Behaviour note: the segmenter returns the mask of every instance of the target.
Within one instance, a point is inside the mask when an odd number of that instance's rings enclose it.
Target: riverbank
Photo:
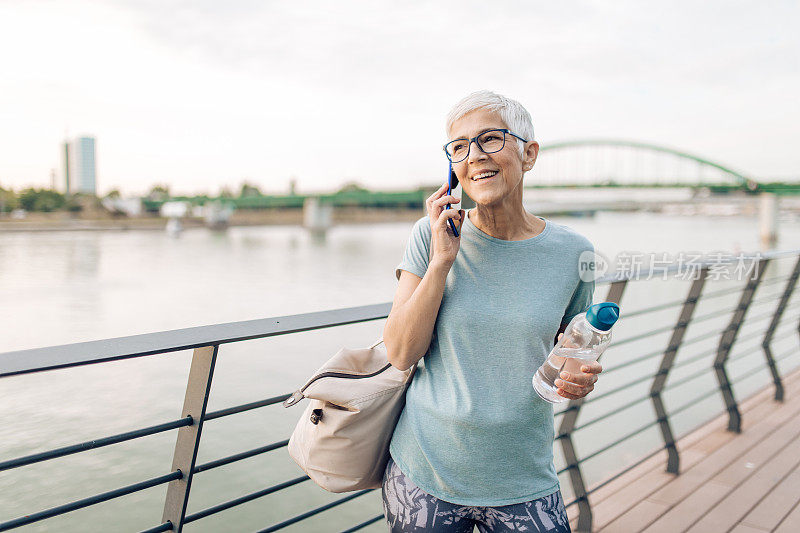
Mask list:
[[[57,231],[117,231],[140,230],[165,230],[168,219],[160,217],[91,218],[74,216],[64,213],[29,213],[25,219],[0,218],[0,232]],[[421,209],[338,208],[332,214],[332,224],[368,224],[402,222],[413,222],[425,214]],[[229,226],[294,225],[303,225],[303,209],[271,209],[250,211],[242,210],[234,212],[229,221]],[[186,217],[181,220],[184,228],[194,228],[205,227],[205,221],[201,218]]]

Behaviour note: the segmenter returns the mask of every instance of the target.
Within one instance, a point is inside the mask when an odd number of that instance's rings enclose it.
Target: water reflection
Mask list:
[[[393,271],[402,256],[412,223],[334,226],[327,235],[315,235],[295,226],[230,228],[225,234],[190,228],[176,241],[161,232],[26,234],[0,236],[0,320],[4,325],[1,351],[130,334],[391,301],[397,283]],[[188,352],[30,376],[3,384],[12,401],[0,402],[0,419],[15,421],[0,429],[0,457],[13,457],[30,451],[73,443],[176,418],[180,413],[189,361]],[[221,347],[209,409],[219,409],[292,391],[341,346],[366,346],[381,335],[382,320]],[[57,465],[15,472],[0,479],[0,491],[17,497],[0,499],[0,513],[9,518],[108,489],[104,469],[114,466],[118,486],[143,479],[142,472],[162,473],[170,467],[175,434],[138,441],[137,448],[118,446]],[[732,249],[738,241],[743,249],[758,249],[755,221],[739,218],[681,218],[636,214],[601,214],[594,219],[553,219],[583,233],[610,257],[622,250],[665,251]],[[205,426],[201,460],[210,460],[286,438],[299,413],[267,408]],[[208,506],[301,474],[284,453],[277,451],[212,473],[214,477],[197,477],[191,505]],[[53,531],[85,531],[86,517],[122,524],[130,530],[153,527],[163,505],[163,492],[153,490],[119,507],[100,507],[69,522],[42,522]],[[276,496],[253,512],[227,513],[225,523],[201,522],[198,530],[253,530],[282,519],[283,503],[307,510],[321,493],[309,484]],[[689,284],[669,280],[631,283],[622,301],[628,311],[683,297]],[[579,453],[588,454],[609,438],[653,415],[647,402],[596,428],[597,434],[582,434]],[[609,369],[666,344],[666,332],[662,338],[641,340],[609,350],[604,357]],[[677,320],[678,307],[620,323],[615,334],[619,339]],[[658,366],[659,358],[604,376],[597,387],[606,390]],[[711,377],[671,391],[666,400],[671,409],[714,383]],[[586,419],[631,400],[633,392],[585,408]],[[609,456],[604,454],[585,466],[591,482],[608,474]],[[800,222],[788,222],[781,228],[784,247],[800,246]],[[698,336],[726,325],[725,317],[693,325],[687,336]],[[696,314],[714,313],[716,306],[735,306],[738,294],[702,304]],[[717,406],[705,403],[690,418],[675,421],[680,433]],[[785,275],[792,269],[789,263],[771,263],[769,275]],[[616,457],[639,457],[640,449],[620,450]],[[714,349],[715,338],[694,346],[695,350]],[[795,329],[786,329],[788,342],[796,347]],[[646,448],[658,444],[658,435],[640,445]],[[608,287],[601,287],[594,298],[603,298]],[[763,362],[763,354],[752,349],[752,357]],[[353,525],[357,519],[328,527]],[[635,394],[646,394],[647,383]],[[686,350],[680,358],[698,353]]]
[[[66,269],[66,277],[69,279],[87,279],[92,280],[96,279],[101,263],[101,248],[98,236],[91,235],[86,238],[73,239],[60,243],[64,250],[63,256]],[[44,256],[53,258],[53,249],[48,246],[40,249]]]

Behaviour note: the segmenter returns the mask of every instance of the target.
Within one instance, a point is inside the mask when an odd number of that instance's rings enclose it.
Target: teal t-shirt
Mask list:
[[[532,377],[553,346],[559,326],[591,306],[595,281],[581,281],[577,261],[582,252],[594,249],[590,242],[572,229],[545,219],[545,228],[537,237],[519,241],[506,241],[481,232],[467,217],[464,222],[458,255],[449,272],[428,352],[419,362],[391,442],[390,453],[402,472],[424,491],[444,501],[469,506],[501,506],[532,500],[555,492],[559,487],[553,460],[553,406],[538,397],[532,386]],[[402,269],[423,278],[428,266],[431,240],[428,215],[415,222],[402,262],[397,266],[396,277]]]

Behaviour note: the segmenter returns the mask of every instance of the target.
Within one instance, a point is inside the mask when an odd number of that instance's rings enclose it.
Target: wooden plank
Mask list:
[[[767,463],[800,435],[800,425],[796,425],[797,416],[785,424],[756,446],[734,461],[712,479],[704,484],[697,490],[674,506],[647,529],[647,533],[679,531],[687,529],[711,510],[739,485],[757,471],[759,467]]]
[[[675,478],[674,474],[667,473],[664,469],[665,462],[663,461],[658,469],[652,470],[629,481],[627,485],[619,488],[613,495],[605,499],[601,505],[595,505],[592,501],[593,507],[593,525],[596,530],[601,529],[625,512],[631,507],[648,495]],[[693,449],[689,449],[681,452],[681,462],[687,469],[707,455],[706,454]]]
[[[716,475],[734,460],[749,450],[763,439],[784,425],[786,421],[795,417],[800,411],[800,402],[780,404],[769,415],[757,421],[749,428],[692,468],[650,496],[650,500],[675,505],[705,482]]]
[[[652,523],[661,515],[651,515],[654,508],[650,503],[661,503],[665,512],[691,494],[708,481],[734,459],[744,453],[768,435],[783,426],[785,421],[794,417],[800,410],[800,403],[793,404],[776,404],[780,407],[775,408],[773,403],[766,406],[771,410],[770,416],[763,416],[743,433],[725,444],[718,450],[652,494],[631,507],[608,525],[609,530],[614,530],[622,524],[628,523],[632,517],[637,517],[636,522],[644,529],[650,522],[641,524],[642,517],[650,517]]]
[[[800,465],[779,484],[752,510],[746,515],[741,524],[753,527],[760,527],[771,531],[776,528],[800,501]],[[796,531],[800,531],[799,523]]]
[[[661,470],[649,472],[635,480],[625,487],[619,489],[615,495],[605,500],[601,505],[593,506],[593,528],[600,530],[626,511],[634,504],[642,499],[642,496],[647,494],[656,488],[665,484],[675,477],[671,474]]]
[[[668,509],[670,505],[663,503],[659,503],[645,500],[636,505],[636,512],[628,511],[601,530],[604,533],[630,533],[634,531],[640,531]]]
[[[712,481],[707,481],[677,506],[673,506],[645,529],[645,533],[672,533],[686,530],[720,500],[726,494],[733,490],[733,486]]]
[[[708,435],[702,440],[696,443],[693,448],[694,449],[705,452],[709,454],[715,451],[723,445],[733,439],[737,435],[734,433],[726,430],[720,431],[719,430]],[[765,409],[763,415],[767,414]]]
[[[590,496],[593,505],[595,530],[612,531],[629,523],[629,518],[625,516],[628,512],[641,516],[648,516],[655,507],[643,502],[645,498],[664,486],[691,473],[695,466],[711,453],[741,437],[726,430],[727,415],[718,418],[712,422],[678,442],[678,447],[681,452],[683,472],[678,479],[663,471],[664,453],[658,456],[660,463],[644,464],[603,487],[599,503],[595,501],[595,493]],[[745,426],[744,432],[757,434],[764,433],[765,423],[772,430],[777,429],[783,418],[765,422],[771,415],[775,416],[776,405],[783,409],[784,416],[792,407],[787,404],[775,404],[771,399],[771,389],[756,393],[742,404]],[[787,393],[800,391],[800,371],[794,373],[786,381]],[[693,480],[695,487],[700,486],[714,471]],[[683,492],[677,491],[676,500],[680,500],[690,492],[683,486]],[[708,427],[714,426],[716,431],[709,433]],[[714,470],[726,466],[724,461]],[[757,439],[751,439],[751,444],[756,444]],[[692,444],[685,448],[687,442]],[[743,449],[740,444],[737,449]]]
[[[724,470],[713,479],[719,482],[737,486],[770,460],[792,441],[800,437],[800,415],[792,419],[756,446],[735,460]]]
[[[800,503],[794,507],[794,508],[783,520],[775,531],[775,533],[795,533],[800,531]]]
[[[684,458],[684,453],[694,449],[710,452],[715,450],[718,446],[734,438],[736,434],[731,432],[718,430],[727,428],[728,419],[727,412],[719,416],[679,440],[676,445],[681,455],[681,461],[682,471],[687,471],[700,457],[691,452]],[[607,498],[614,496],[617,492],[648,472],[653,471],[663,472],[666,464],[666,450],[646,461],[642,464],[592,493],[591,497],[593,505],[597,505],[601,503]],[[772,389],[765,389],[742,401],[741,410],[748,413],[747,418],[759,419],[768,412],[772,396]],[[793,380],[787,378],[787,392],[790,387],[800,390],[800,370]],[[756,412],[750,413],[751,409]]]
[[[758,504],[764,495],[771,491],[773,487],[787,477],[800,462],[800,440],[794,440],[741,484],[688,531],[696,533],[704,533],[710,531],[726,531],[734,526],[752,509]]]
[[[730,531],[730,533],[760,533],[769,532],[770,530],[758,528],[741,524],[740,524]]]

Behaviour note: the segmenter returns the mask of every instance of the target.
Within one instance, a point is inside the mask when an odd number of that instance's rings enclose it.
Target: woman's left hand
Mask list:
[[[560,372],[560,379],[556,379],[554,383],[558,388],[557,393],[563,397],[572,400],[576,400],[584,397],[593,390],[594,385],[598,378],[597,375],[602,372],[602,367],[600,363],[596,361],[587,362],[580,367],[581,373],[577,374],[564,371]]]
[[[575,374],[565,371],[561,372],[559,378],[554,383],[557,388],[557,393],[563,397],[572,400],[576,400],[584,397],[594,389],[594,383],[598,380],[597,375],[601,373],[603,369],[600,363],[596,361],[583,363],[580,374]],[[562,337],[564,333],[558,334],[558,340]]]

